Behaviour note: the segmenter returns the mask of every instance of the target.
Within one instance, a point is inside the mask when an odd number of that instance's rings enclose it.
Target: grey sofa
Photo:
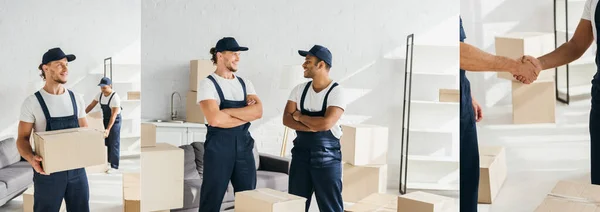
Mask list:
[[[7,138],[9,139],[0,140],[0,207],[9,201],[23,193],[29,186],[33,184],[33,170],[30,164],[21,158],[17,148],[15,138]]]
[[[184,207],[180,209],[170,210],[181,212],[198,212],[200,197],[200,191],[202,183],[203,164],[204,146],[204,142],[195,142],[190,145],[179,146],[184,150],[184,164],[185,169],[184,180]],[[288,178],[290,161],[285,158],[263,154],[259,154],[255,145],[254,153],[257,170],[257,188],[269,188],[280,191],[287,192],[288,188]],[[221,207],[221,211],[231,209],[234,207],[234,191],[230,182]]]

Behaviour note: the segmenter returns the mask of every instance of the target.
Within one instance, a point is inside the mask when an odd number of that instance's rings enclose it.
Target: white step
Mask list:
[[[452,128],[459,125],[458,119],[459,117],[459,108],[460,104],[452,102],[442,102],[420,101],[411,101],[410,112],[410,129],[435,128]]]
[[[113,83],[113,88],[120,96],[122,100],[127,98],[127,92],[132,91],[137,91],[141,90],[141,83],[137,82],[122,82],[116,81],[114,82]]]
[[[408,182],[419,183],[440,183],[440,181],[450,178],[457,177],[458,173],[455,171],[459,169],[459,163],[457,159],[445,158],[437,157],[413,157],[409,156],[408,165]]]
[[[458,132],[458,128],[454,130],[450,129],[414,129],[414,128],[410,130],[408,147],[410,155],[418,155],[441,156],[452,156],[458,153],[458,149],[458,134],[453,132]]]
[[[459,89],[459,72],[457,71],[460,68],[456,67],[452,69],[455,73],[432,73],[412,72],[412,81],[411,98],[412,100],[429,101],[439,101],[439,89]]]
[[[569,86],[569,94],[571,97],[580,96],[587,96],[591,95],[592,84],[590,83],[586,85],[581,85]],[[558,87],[559,96],[563,97],[566,95],[567,91],[568,90],[564,87]]]
[[[569,29],[567,30],[575,30],[578,24],[581,19],[585,5],[586,0],[566,0],[568,5],[568,13]],[[557,29],[564,30],[565,24],[565,0],[556,0],[556,10],[557,16],[556,21]]]
[[[412,67],[413,72],[424,73],[442,73],[447,72],[451,68],[459,66],[459,46],[449,46],[427,45],[413,45],[413,52]],[[385,59],[392,60],[393,64],[400,70],[404,70],[406,55],[406,46],[401,46],[384,56]],[[453,72],[458,73],[455,68]]]
[[[439,190],[454,191],[459,190],[459,184],[457,183],[452,184],[448,183],[449,184],[439,183],[427,183],[411,182],[407,182],[407,189],[424,190]]]
[[[583,57],[575,61],[569,65],[569,92],[571,96],[589,95],[591,90],[591,82],[596,72],[597,68],[595,64],[595,57]],[[558,92],[565,96],[566,92],[566,71],[565,67],[558,68],[557,78],[558,76],[557,84],[556,84]]]
[[[459,161],[458,157],[438,156],[432,156],[414,155],[409,155],[408,157],[409,161],[423,162],[440,163],[452,163],[450,164],[458,163]]]

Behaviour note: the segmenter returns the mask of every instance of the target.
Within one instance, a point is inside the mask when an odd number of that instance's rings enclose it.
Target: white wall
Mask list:
[[[37,69],[44,52],[53,47],[60,47],[67,53],[72,53],[77,56],[77,60],[71,63],[68,87],[76,88],[75,92],[82,93],[88,93],[92,90],[99,91],[96,80],[86,80],[89,72],[100,68],[104,58],[121,54],[124,50],[130,53],[131,46],[140,41],[140,0],[67,1],[57,0],[44,1],[24,0],[17,1],[5,0],[0,0],[0,59],[0,73],[3,77],[3,81],[0,85],[0,99],[6,100],[0,106],[1,115],[0,122],[0,137],[8,135],[16,134],[16,125],[21,104],[26,96],[31,95],[44,84]],[[88,86],[76,85],[80,81],[92,84]],[[86,103],[90,101],[92,97],[84,96]],[[130,56],[121,58],[136,58]]]
[[[526,1],[512,0],[460,0],[460,9],[464,27],[467,35],[466,43],[474,45],[490,53],[495,54],[494,41],[495,36],[502,35],[511,32],[542,32],[553,33],[554,16],[553,15],[553,1],[543,0],[530,0]],[[507,105],[511,103],[510,94],[511,86],[509,80],[502,80],[497,78],[495,73],[476,73],[468,72],[468,77],[472,85],[472,93],[484,107],[489,107],[497,105]]]
[[[458,37],[457,19],[451,22],[454,29],[449,33],[425,35],[432,27],[458,14],[459,9],[458,2],[433,0],[409,1],[388,0],[372,1],[290,1],[271,0],[259,1],[168,1],[149,0],[142,3],[142,88],[144,93],[142,113],[142,119],[170,119],[170,98],[173,91],[181,92],[184,103],[188,85],[189,59],[209,59],[209,49],[214,46],[217,40],[225,36],[234,36],[241,45],[248,46],[251,50],[242,54],[239,75],[252,80],[265,106],[263,119],[254,123],[251,130],[261,152],[279,154],[283,131],[281,120],[282,111],[290,90],[279,90],[279,81],[283,65],[300,64],[304,61],[297,53],[297,49],[308,49],[314,44],[322,44],[332,51],[334,58],[334,66],[331,72],[332,78],[339,80],[348,77],[342,84],[347,88],[359,89],[352,92],[354,102],[349,105],[346,114],[366,117],[368,123],[390,126],[401,119],[392,119],[399,113],[402,83],[403,65],[393,67],[384,59],[385,55],[397,49],[403,54],[406,36],[411,33],[423,33],[420,43],[428,41],[440,43],[447,41],[456,45]],[[180,115],[184,115],[185,107],[175,99],[175,103]],[[357,75],[351,74],[361,70]]]

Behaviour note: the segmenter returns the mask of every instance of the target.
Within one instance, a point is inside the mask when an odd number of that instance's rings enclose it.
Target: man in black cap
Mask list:
[[[235,75],[238,69],[238,63],[240,59],[240,51],[248,51],[247,47],[240,47],[233,37],[225,37],[218,41],[215,47],[210,50],[213,62],[216,66],[216,71],[200,82],[197,97],[200,107],[206,118],[207,128],[204,157],[203,182],[201,187],[200,204],[200,212],[215,212],[219,211],[230,180],[235,192],[256,189],[256,166],[253,153],[254,141],[248,130],[251,122],[262,117],[262,104],[255,91],[252,83],[248,80]]]
[[[29,141],[32,129],[37,132],[50,131],[83,127],[87,127],[87,123],[83,99],[63,86],[68,80],[68,62],[75,60],[75,55],[67,55],[59,48],[54,48],[47,51],[44,55],[40,66],[41,76],[45,81],[44,87],[24,101],[21,110],[17,144],[20,155],[30,163],[34,170],[34,211],[38,212],[47,211],[58,211],[64,198],[68,211],[89,211],[89,189],[87,176],[84,168],[76,169],[53,173],[49,175],[45,173],[40,163],[43,159],[33,151]]]
[[[296,130],[297,136],[293,142],[292,155],[289,178],[289,193],[307,198],[305,211],[309,210],[312,195],[314,190],[320,212],[321,211],[336,212],[343,212],[342,187],[342,171],[340,143],[342,131],[338,121],[342,116],[346,107],[347,103],[344,97],[343,88],[330,78],[329,73],[332,63],[332,53],[326,48],[317,44],[308,51],[298,51],[301,56],[306,57],[303,65],[305,78],[312,78],[309,82],[300,84],[294,88],[287,102],[283,116],[283,125]]]
[[[120,97],[112,87],[112,80],[107,77],[103,77],[98,85],[100,87],[101,91],[87,107],[86,110],[86,114],[89,113],[99,102],[103,116],[103,122],[105,130],[105,146],[107,146],[107,157],[110,164],[110,169],[106,170],[106,173],[115,173],[119,166],[120,154],[120,133],[122,120],[121,111],[121,101]]]

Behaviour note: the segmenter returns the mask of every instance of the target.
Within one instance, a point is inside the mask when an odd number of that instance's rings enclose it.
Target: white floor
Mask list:
[[[95,174],[88,174],[88,178],[90,189],[90,211],[107,212],[116,212],[123,211],[122,194],[122,175],[118,173],[116,174],[97,173]],[[136,159],[135,157],[122,158],[120,162],[120,172],[139,172],[139,155]],[[20,196],[0,207],[0,211],[7,212],[19,212],[23,211],[22,206],[22,197]]]
[[[559,180],[570,180],[575,179],[589,183],[589,132],[588,128],[590,105],[590,98],[565,105],[557,102],[556,120],[557,124],[511,125],[512,116],[511,107],[496,107],[484,111],[484,120],[479,125],[479,146],[499,145],[504,146],[506,150],[508,173],[507,179],[492,205],[479,205],[479,212],[531,212],[540,204],[547,194]]]

